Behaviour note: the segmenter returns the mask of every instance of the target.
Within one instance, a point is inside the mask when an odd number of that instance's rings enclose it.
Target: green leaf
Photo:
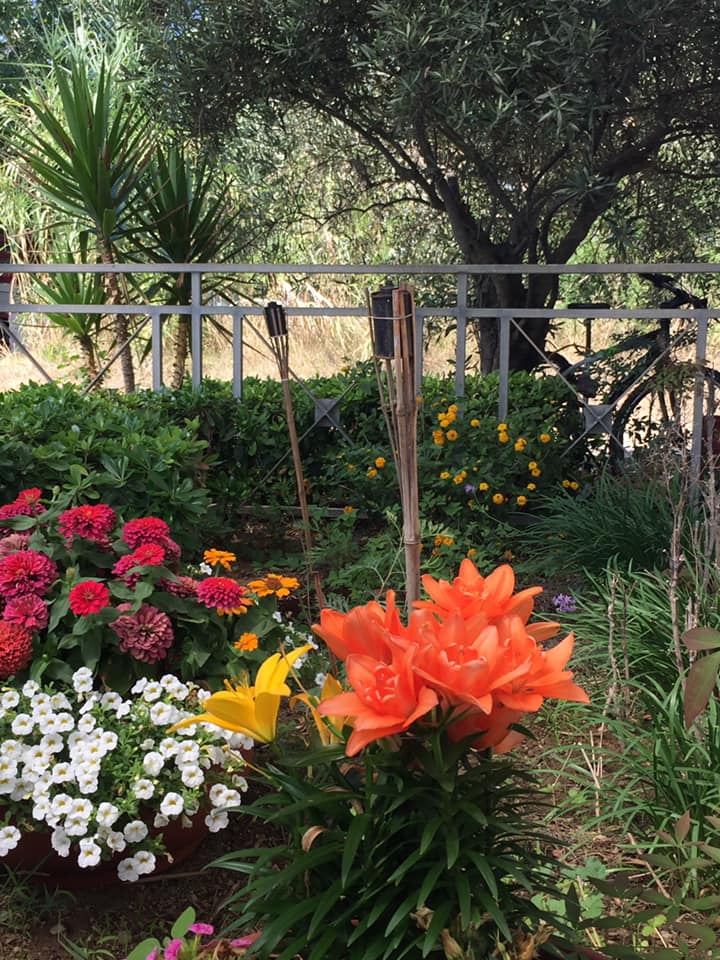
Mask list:
[[[416,898],[416,908],[426,904],[440,877],[445,871],[445,866],[443,862],[430,868],[427,872]]]
[[[697,659],[693,664],[686,678],[684,705],[684,716],[686,728],[690,726],[707,705],[717,682],[718,672],[720,668],[720,650]]]
[[[402,921],[407,919],[415,904],[416,897],[416,893],[412,891],[400,904],[395,910],[391,916],[387,924],[384,933],[387,937]]]
[[[171,937],[174,939],[180,939],[184,937],[188,931],[190,925],[194,923],[196,918],[196,913],[193,907],[189,906],[175,921],[171,929]]]
[[[720,631],[705,627],[699,627],[688,630],[683,634],[682,639],[685,644],[690,650],[697,651],[712,650],[720,648]]]
[[[467,875],[464,873],[456,874],[455,881],[455,886],[461,918],[461,929],[465,930],[470,922],[471,918],[471,897],[470,886]]]
[[[447,859],[447,866],[449,870],[456,862],[459,855],[460,844],[458,832],[453,824],[449,824],[447,828],[447,832],[445,840]]]
[[[691,937],[699,940],[704,948],[708,950],[717,944],[716,931],[710,927],[697,923],[682,921],[676,921],[673,925],[674,928]]]
[[[147,960],[147,957],[153,949],[160,949],[162,944],[155,938],[147,938],[135,947],[128,955],[126,960]]]
[[[371,817],[366,812],[353,817],[346,837],[341,866],[341,883],[343,888],[346,886],[348,877],[358,849],[366,831],[371,823]]]
[[[437,942],[441,931],[446,925],[452,911],[452,905],[446,902],[442,904],[434,911],[432,919],[425,933],[422,950],[422,956],[425,957],[437,946]]]

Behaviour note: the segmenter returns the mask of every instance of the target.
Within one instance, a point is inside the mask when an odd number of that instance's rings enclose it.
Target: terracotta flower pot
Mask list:
[[[6,864],[11,870],[29,874],[28,879],[49,886],[71,890],[79,890],[104,887],[120,882],[117,872],[117,864],[130,854],[124,852],[114,854],[109,860],[102,860],[96,867],[83,868],[77,864],[77,845],[69,857],[61,857],[52,849],[49,831],[24,832],[17,847],[0,860],[0,865]],[[155,838],[162,834],[168,855],[159,855],[153,875],[165,872],[190,857],[200,845],[209,832],[203,820],[207,810],[201,810],[192,818],[190,827],[183,827],[180,817],[162,828],[151,828],[150,835]]]

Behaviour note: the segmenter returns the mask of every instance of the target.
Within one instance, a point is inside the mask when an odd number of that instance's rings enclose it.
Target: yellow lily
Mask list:
[[[342,731],[343,727],[352,724],[352,719],[344,716],[330,716],[323,718],[317,710],[318,703],[344,692],[340,683],[334,677],[327,675],[321,689],[320,698],[312,697],[305,692],[292,698],[291,705],[300,700],[309,708],[316,726],[322,746],[328,746],[334,743],[343,742],[340,737],[332,731]]]
[[[281,698],[291,693],[286,681],[290,669],[295,662],[312,647],[308,644],[287,654],[281,653],[273,654],[260,665],[253,687],[246,683],[235,686],[226,681],[227,690],[212,694],[204,704],[205,712],[181,721],[169,728],[169,733],[192,724],[204,722],[237,732],[263,743],[270,743],[276,736],[277,719]]]

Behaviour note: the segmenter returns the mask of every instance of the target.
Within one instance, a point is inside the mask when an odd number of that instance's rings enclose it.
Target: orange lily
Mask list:
[[[386,609],[374,601],[345,613],[324,609],[321,612],[319,625],[313,625],[312,630],[322,638],[333,653],[343,662],[351,655],[365,655],[387,662],[391,660],[391,637],[401,636],[406,631],[400,620],[399,612],[395,604],[395,591],[388,591],[386,597]]]
[[[343,715],[354,718],[354,728],[346,746],[346,754],[353,757],[372,741],[406,730],[418,719],[426,714],[439,703],[437,693],[424,685],[413,669],[414,647],[403,649],[394,648],[391,664],[366,656],[352,655],[347,660],[347,677],[355,690],[331,698],[319,705],[318,710],[322,716]]]
[[[533,610],[535,596],[542,591],[542,587],[532,587],[513,595],[515,577],[511,566],[503,564],[486,577],[482,576],[469,558],[464,558],[461,564],[459,574],[451,583],[425,575],[422,579],[423,586],[431,599],[426,601],[415,601],[414,608],[429,609],[441,619],[457,612],[466,619],[481,614],[487,623],[492,623],[501,616],[512,613],[518,615],[526,623]]]

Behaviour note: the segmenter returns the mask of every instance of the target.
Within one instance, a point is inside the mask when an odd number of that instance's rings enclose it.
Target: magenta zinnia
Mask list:
[[[55,564],[49,557],[42,553],[31,549],[26,549],[0,558],[0,595],[7,599],[27,594],[34,594],[38,596],[43,596],[58,576],[58,570]]]
[[[234,580],[224,577],[210,577],[198,583],[197,588],[197,600],[208,608],[214,608],[219,615],[245,613],[247,607],[252,605],[252,601],[249,597],[246,589]]]
[[[71,589],[68,598],[69,606],[73,613],[80,616],[85,616],[97,613],[109,605],[110,601],[110,594],[108,586],[100,581],[89,580],[78,584]]]
[[[147,543],[139,546],[129,554],[121,558],[114,564],[112,571],[115,576],[123,579],[126,585],[133,590],[140,576],[139,572],[129,573],[135,568],[149,566],[161,566],[165,561],[165,550],[159,544]]]
[[[173,643],[174,638],[171,621],[167,614],[148,604],[143,604],[135,614],[124,613],[109,625],[120,639],[119,648],[122,652],[128,653],[136,659],[148,663],[155,663],[165,658]],[[123,604],[118,609],[122,611],[131,609],[129,604]]]
[[[2,619],[7,622],[15,624],[31,632],[40,631],[47,626],[49,615],[48,607],[41,598],[33,594],[25,594],[8,600],[4,610]]]
[[[45,507],[39,503],[41,492],[40,488],[29,488],[20,492],[16,500],[11,503],[0,506],[0,520],[13,518],[19,516],[35,516],[45,511]],[[1,530],[8,530],[8,528],[0,526]]]
[[[75,536],[86,539],[106,549],[110,547],[110,534],[116,522],[116,514],[112,508],[104,504],[87,505],[71,508],[61,513],[58,519],[58,527],[65,540],[67,546],[71,546]]]
[[[162,545],[164,540],[169,538],[170,530],[168,524],[160,518],[152,517],[145,517],[131,520],[126,523],[122,529],[121,536],[132,550],[141,544],[154,543]]]

